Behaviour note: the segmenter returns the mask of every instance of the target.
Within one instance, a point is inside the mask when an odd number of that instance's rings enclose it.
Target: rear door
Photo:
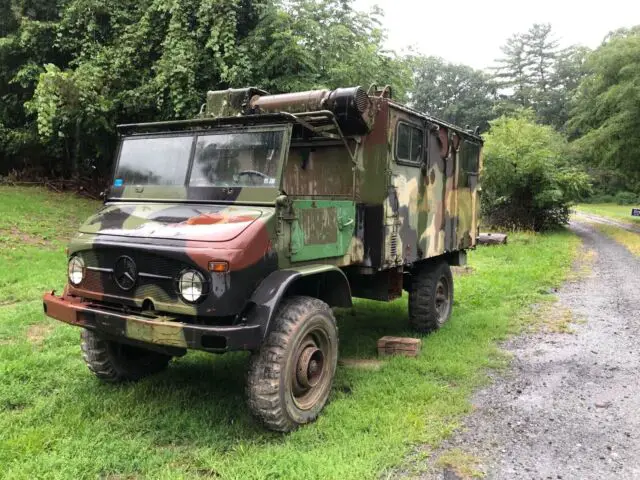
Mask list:
[[[419,247],[420,239],[422,235],[420,216],[424,213],[425,198],[424,177],[422,171],[426,157],[426,140],[424,122],[419,118],[402,111],[391,109],[390,127],[393,132],[392,154],[389,160],[388,196],[385,205],[385,265],[389,267],[414,262],[424,254]]]
[[[457,153],[458,160],[457,189],[457,201],[456,210],[457,222],[456,237],[458,249],[465,249],[475,245],[478,225],[479,206],[478,187],[481,149],[480,145],[464,139],[458,140],[454,137],[454,147],[458,144]]]

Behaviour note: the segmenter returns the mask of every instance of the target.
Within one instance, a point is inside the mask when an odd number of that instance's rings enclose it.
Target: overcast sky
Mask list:
[[[439,2],[423,0],[355,0],[355,6],[360,10],[368,10],[374,5],[381,7],[385,14],[384,23],[388,36],[387,47],[400,51],[411,45],[422,54],[439,56],[451,62],[466,64],[476,68],[485,68],[491,66],[494,60],[501,56],[500,47],[511,34],[525,31],[534,23],[551,23],[561,46],[580,44],[593,48],[597,47],[608,32],[615,29],[640,24],[640,0],[587,0],[583,1],[569,0],[486,0],[482,1],[456,0],[449,2]]]

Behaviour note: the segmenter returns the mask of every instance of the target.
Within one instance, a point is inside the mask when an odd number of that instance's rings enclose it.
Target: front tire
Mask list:
[[[280,306],[275,318],[273,327],[259,351],[253,355],[250,361],[247,385],[248,405],[253,415],[269,429],[282,432],[288,432],[315,420],[325,405],[330,393],[337,365],[338,351],[338,333],[334,315],[327,304],[317,299],[303,296],[296,296],[285,299]]]
[[[84,361],[91,372],[102,381],[110,383],[116,383],[126,381],[134,381],[159,372],[165,369],[172,357],[170,356],[106,339],[98,333],[84,329],[81,334],[81,346]]]
[[[443,260],[426,263],[417,267],[411,274],[411,279],[409,289],[409,322],[412,329],[420,333],[429,333],[437,330],[449,320],[452,310],[454,287],[452,274],[449,264]]]

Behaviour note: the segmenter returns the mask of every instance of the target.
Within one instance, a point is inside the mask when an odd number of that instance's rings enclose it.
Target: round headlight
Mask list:
[[[178,283],[178,290],[183,299],[191,303],[198,301],[204,293],[205,285],[205,280],[202,274],[194,270],[187,270],[181,274]]]
[[[70,283],[74,285],[78,285],[82,282],[84,275],[84,268],[85,266],[83,260],[78,256],[74,256],[69,260],[68,267],[68,276]]]

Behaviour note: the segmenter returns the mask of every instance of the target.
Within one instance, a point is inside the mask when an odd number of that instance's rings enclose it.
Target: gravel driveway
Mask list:
[[[574,317],[583,320],[571,326],[573,333],[541,333],[517,337],[504,347],[514,355],[512,366],[506,375],[497,377],[492,385],[477,393],[473,400],[476,410],[465,420],[465,427],[444,446],[443,450],[458,448],[480,459],[487,479],[640,479],[640,260],[614,241],[600,234],[587,224],[572,223],[570,228],[583,239],[585,247],[597,252],[591,276],[567,284],[558,291],[559,308],[570,309]],[[455,472],[438,470],[432,465],[422,478],[439,479],[459,479]]]
[[[577,218],[577,222],[581,219],[614,226],[636,233],[640,233],[640,225],[635,225],[629,222],[619,221],[615,220],[611,218],[590,214],[582,212],[574,212],[574,214]]]

